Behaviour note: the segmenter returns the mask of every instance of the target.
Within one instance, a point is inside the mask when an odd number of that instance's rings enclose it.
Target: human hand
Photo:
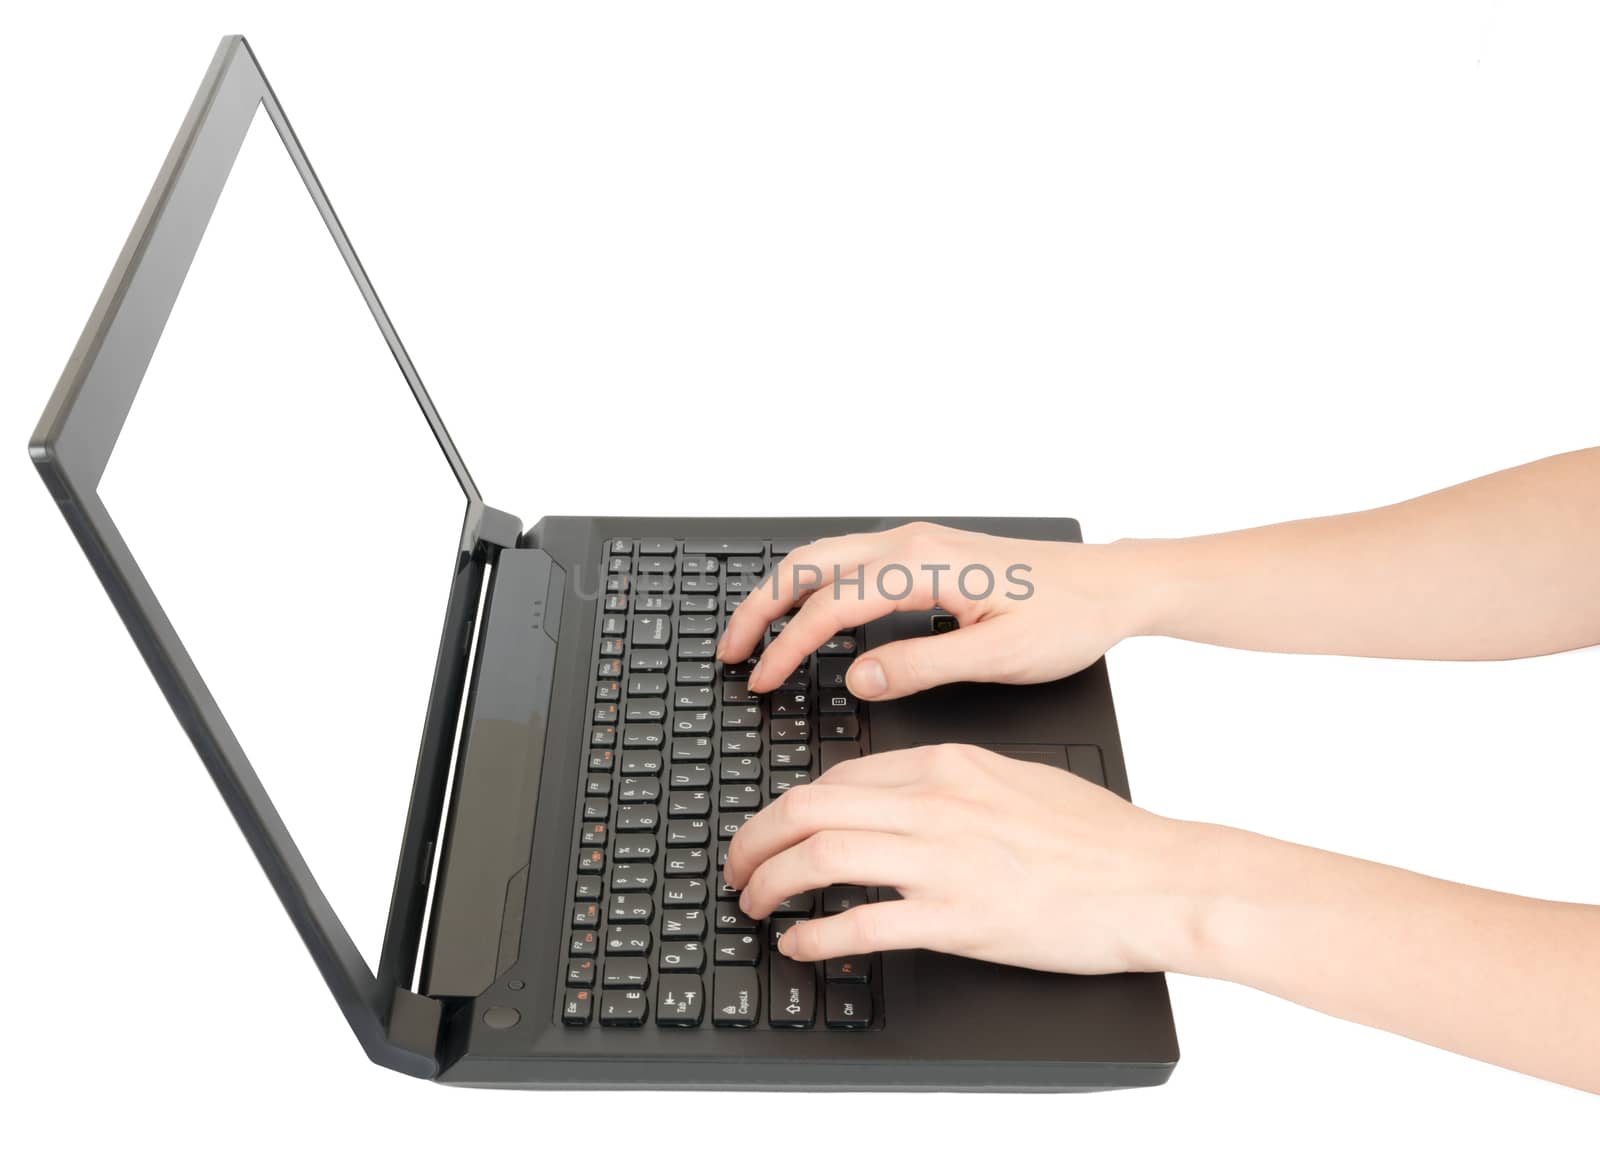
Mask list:
[[[755,651],[771,623],[800,605],[781,632],[769,642],[749,680],[752,691],[766,692],[778,687],[800,662],[834,634],[897,611],[942,608],[956,618],[961,628],[943,634],[894,642],[864,654],[853,663],[846,678],[849,691],[866,700],[892,699],[952,681],[985,681],[1024,684],[1053,680],[1084,669],[1112,645],[1141,628],[1138,587],[1124,547],[1003,538],[914,522],[887,531],[822,539],[787,555],[731,615],[716,654],[724,662],[744,660]]]
[[[813,783],[789,790],[744,825],[731,842],[723,879],[741,892],[740,906],[751,918],[765,918],[787,897],[836,883],[894,887],[903,897],[796,924],[781,937],[780,951],[800,961],[917,947],[1038,969],[1085,974],[1187,967],[1200,911],[1192,867],[1208,829],[1158,817],[1060,769],[1005,757],[975,746],[941,745],[877,754],[834,766]]]

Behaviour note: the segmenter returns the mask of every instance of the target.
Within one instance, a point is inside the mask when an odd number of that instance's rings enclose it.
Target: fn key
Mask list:
[[[826,1023],[829,1028],[864,1029],[870,1025],[872,1017],[872,1006],[870,988],[861,984],[826,983]]]

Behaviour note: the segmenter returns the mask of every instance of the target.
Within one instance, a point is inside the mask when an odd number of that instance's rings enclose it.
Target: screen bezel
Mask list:
[[[480,596],[484,559],[478,543],[486,507],[244,37],[224,37],[126,244],[29,444],[31,456],[281,899],[358,1038],[374,1062],[428,1077],[439,1070],[425,1022],[429,1012],[406,1002],[425,902],[432,824],[437,824],[465,674],[465,644]],[[97,487],[257,108],[267,111],[465,495],[465,516],[379,967],[374,974],[324,894],[96,491]],[[348,518],[353,545],[381,558],[381,510],[343,510],[332,493],[328,515]],[[194,525],[197,557],[203,553],[204,535],[221,526]]]

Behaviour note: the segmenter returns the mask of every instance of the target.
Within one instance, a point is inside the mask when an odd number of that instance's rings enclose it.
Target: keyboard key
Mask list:
[[[658,957],[658,967],[661,973],[678,972],[686,972],[701,973],[705,963],[705,949],[703,943],[697,940],[662,942]]]
[[[634,651],[629,660],[629,672],[644,673],[661,673],[668,669],[670,664],[670,658],[665,651],[653,650]]]
[[[871,990],[864,984],[839,983],[826,983],[825,1018],[828,1028],[863,1029],[870,1025],[872,1014]]]
[[[688,661],[710,661],[715,655],[716,644],[714,639],[710,637],[680,638],[677,649],[677,658]]]
[[[655,829],[658,825],[659,815],[657,808],[651,805],[628,805],[619,807],[614,824],[618,831],[638,831]]]
[[[660,750],[633,750],[624,752],[620,767],[623,774],[628,777],[643,776],[653,776],[659,774],[663,766],[663,758]]]
[[[763,802],[762,793],[758,785],[751,783],[722,786],[718,792],[718,805],[723,812],[750,810],[759,809]]]
[[[702,790],[675,791],[670,794],[668,811],[669,817],[707,817],[710,813],[710,792]]]
[[[647,1000],[645,991],[637,989],[607,991],[602,995],[600,1021],[603,1026],[641,1026],[646,1018]]]
[[[720,751],[724,754],[756,754],[762,750],[762,735],[756,731],[729,731],[723,733]]]
[[[757,1025],[760,1002],[758,974],[754,969],[742,967],[723,967],[716,970],[713,985],[713,1024],[718,1027],[748,1028]]]
[[[635,567],[635,571],[642,574],[672,574],[675,570],[675,563],[673,559],[664,557],[641,558]]]
[[[615,865],[611,877],[611,889],[617,893],[642,892],[647,893],[653,889],[655,880],[655,871],[653,865],[643,864]]]
[[[719,561],[714,557],[685,557],[681,565],[681,572],[687,575],[715,575],[719,570]]]
[[[670,618],[663,616],[641,616],[634,619],[631,642],[637,648],[662,648],[670,643],[672,632]]]
[[[665,731],[661,725],[636,725],[625,727],[623,734],[623,747],[634,749],[659,747],[665,742]]]
[[[709,872],[710,856],[706,847],[674,847],[666,852],[664,859],[664,873],[669,877],[694,876],[703,877]]]
[[[575,931],[569,939],[569,955],[575,957],[593,957],[598,953],[599,938],[593,930]]]
[[[704,1007],[703,984],[699,977],[687,978],[663,979],[659,987],[656,1020],[658,1025],[690,1027],[699,1025],[703,1019]]]
[[[630,677],[627,684],[627,691],[630,697],[637,696],[646,697],[666,695],[668,685],[668,678],[664,675],[658,673],[638,675]]]
[[[564,998],[562,1017],[564,1023],[568,1025],[586,1025],[591,1021],[593,1000],[589,989],[567,990]]]
[[[736,901],[718,901],[715,919],[716,929],[721,933],[755,931],[756,923],[741,909]]]
[[[597,704],[592,713],[592,723],[599,725],[615,725],[618,719],[618,711],[615,703]]]
[[[668,908],[701,907],[706,903],[708,890],[704,880],[697,878],[689,878],[670,881],[665,884],[663,892],[663,906]]]
[[[799,915],[810,916],[815,910],[815,891],[806,891],[800,894],[793,895],[785,899],[776,906],[773,912],[774,918],[783,915]]]
[[[683,594],[700,595],[717,594],[720,590],[720,579],[714,576],[687,576],[682,579],[680,590]]]
[[[720,556],[761,556],[765,554],[765,545],[763,541],[743,539],[721,539],[695,538],[684,540],[684,550],[685,554],[708,554]]]
[[[710,767],[705,764],[678,764],[673,767],[669,776],[669,784],[674,789],[686,789],[693,790],[707,788],[710,784]]]
[[[587,767],[590,771],[607,772],[613,767],[614,755],[613,750],[608,748],[602,749],[592,749],[588,758]]]
[[[713,615],[682,616],[679,621],[679,632],[681,637],[704,637],[715,636],[718,631],[718,618]]]
[[[651,946],[651,932],[648,928],[640,926],[609,927],[606,936],[606,949],[609,956],[641,956],[647,954]]]
[[[656,836],[648,834],[618,835],[612,849],[613,859],[619,862],[630,861],[651,861],[656,857]]]
[[[602,982],[605,989],[621,988],[640,989],[648,985],[650,970],[648,961],[642,958],[608,959],[605,963]]]
[[[603,618],[601,630],[603,636],[623,636],[626,631],[626,619],[620,615],[608,615]]]
[[[773,771],[768,777],[768,785],[773,797],[779,796],[789,789],[799,785],[808,783],[812,779],[809,770],[790,770],[788,771]]]
[[[654,914],[653,902],[649,896],[640,894],[623,893],[614,895],[609,904],[607,914],[610,925],[633,924],[649,922]]]
[[[753,933],[742,934],[716,934],[713,959],[717,966],[756,966],[760,959],[761,947],[760,938]]]
[[[838,914],[867,903],[867,894],[864,887],[852,885],[828,886],[823,892],[822,909],[824,915]]]
[[[677,714],[672,723],[672,732],[678,736],[696,736],[709,735],[713,730],[714,726],[712,714],[708,711],[688,712]]]
[[[619,681],[598,683],[595,690],[595,701],[617,701],[621,695]]]
[[[676,683],[681,686],[686,685],[710,685],[714,679],[715,667],[710,661],[685,661],[680,664],[676,672]]]
[[[591,730],[589,746],[596,748],[614,746],[616,739],[616,731],[614,726],[598,726]]]
[[[826,980],[830,982],[846,982],[863,983],[869,980],[871,972],[871,955],[851,955],[828,959],[824,965]]]
[[[770,767],[775,770],[797,769],[808,768],[811,760],[809,747],[805,744],[789,744],[775,745],[768,752],[768,762]]]
[[[762,574],[765,569],[765,562],[758,556],[741,556],[728,559],[725,567],[727,572],[731,574]]]
[[[804,717],[809,713],[811,695],[804,691],[776,692],[771,698],[771,713],[774,718],[793,716]]]
[[[807,741],[810,736],[810,723],[807,717],[778,716],[773,718],[769,724],[769,735],[772,742],[777,743],[789,742],[798,743]]]
[[[577,873],[582,874],[598,874],[603,873],[605,866],[605,853],[598,849],[587,849],[580,851],[577,864]]]
[[[723,783],[736,782],[752,782],[761,780],[762,770],[760,759],[756,757],[745,756],[743,757],[726,757],[719,760],[719,781]]]
[[[722,687],[722,700],[726,705],[755,703],[759,701],[759,697],[748,689],[747,682],[743,680],[735,681],[729,681],[725,680]]]
[[[598,903],[578,903],[573,906],[570,924],[572,928],[593,928],[598,925],[600,916]]]
[[[859,719],[853,715],[834,715],[823,718],[818,728],[820,738],[825,742],[842,740],[855,741],[859,736]]]
[[[814,1025],[816,1014],[816,988],[815,969],[812,963],[795,961],[775,952],[770,964],[769,1001],[769,1022],[773,1027],[788,1028],[808,1028]]]
[[[603,823],[590,823],[581,828],[581,844],[585,846],[604,846],[607,839],[607,826]]]
[[[742,812],[724,812],[717,818],[718,837],[724,839],[731,839],[754,814],[753,810]]]
[[[710,839],[710,824],[707,819],[693,819],[669,820],[667,827],[667,845],[672,846],[703,846],[708,844]]]
[[[608,552],[614,556],[631,556],[634,548],[632,540],[628,539],[615,539],[609,543]]]
[[[826,655],[847,656],[854,655],[858,650],[858,641],[851,635],[839,635],[826,640],[817,650],[818,655]]]
[[[662,918],[661,935],[664,940],[699,940],[704,938],[706,930],[706,919],[704,910],[695,908],[665,910]]]
[[[828,740],[821,743],[819,767],[823,772],[842,762],[860,757],[861,751],[858,743],[851,741]]]
[[[664,722],[666,718],[666,706],[663,698],[641,698],[629,702],[625,718],[626,722],[643,723],[657,723]]]
[[[851,663],[849,659],[836,657],[820,657],[817,662],[817,683],[820,690],[844,689],[845,685],[845,675]]]
[[[809,539],[793,538],[795,539],[774,539],[770,544],[771,552],[774,557],[784,556],[801,548],[811,543]]]
[[[646,802],[658,800],[661,792],[660,781],[649,778],[623,778],[618,787],[618,802]]]
[[[748,704],[746,705],[725,705],[721,711],[720,721],[724,729],[751,730],[761,726],[761,711],[759,705]]]
[[[714,694],[708,686],[685,686],[677,688],[674,698],[674,707],[681,710],[711,710],[714,705]]]
[[[662,555],[671,555],[676,553],[676,541],[671,539],[646,538],[640,541],[638,547],[639,556]],[[699,550],[685,550],[689,552],[699,552]]]
[[[711,595],[684,595],[679,598],[679,611],[683,614],[716,614],[718,605],[717,598]]]
[[[709,760],[713,753],[713,741],[707,736],[675,737],[671,744],[671,759],[674,764],[689,762],[704,762]]]
[[[569,959],[566,981],[568,986],[588,988],[594,986],[596,962],[593,958]]]
[[[601,896],[602,884],[599,878],[590,876],[578,878],[575,888],[575,900],[582,901],[598,900]]]

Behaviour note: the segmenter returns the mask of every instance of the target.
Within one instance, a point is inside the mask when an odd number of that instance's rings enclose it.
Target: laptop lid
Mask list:
[[[29,447],[31,455],[368,1054],[378,1063],[426,1077],[436,1073],[437,1004],[411,992],[432,853],[465,678],[469,635],[485,571],[484,537],[505,538],[504,516],[486,508],[244,38],[224,38]]]

